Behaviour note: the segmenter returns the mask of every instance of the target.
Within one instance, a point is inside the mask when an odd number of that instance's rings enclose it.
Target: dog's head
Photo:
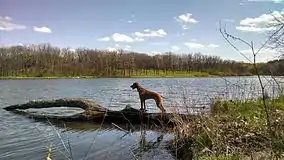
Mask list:
[[[130,87],[133,89],[135,89],[139,87],[140,86],[138,82],[134,82]]]

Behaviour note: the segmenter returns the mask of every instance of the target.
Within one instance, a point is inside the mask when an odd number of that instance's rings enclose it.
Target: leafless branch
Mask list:
[[[65,158],[69,160],[70,159],[69,156],[64,153],[60,150],[59,151]],[[51,143],[48,137],[44,135],[44,137],[46,140],[47,141],[51,144]],[[35,125],[35,129],[39,132],[42,132],[36,127]],[[56,147],[55,146],[55,148],[56,148]]]
[[[130,132],[122,128],[114,123],[111,124],[120,130],[126,133],[128,133]]]
[[[262,44],[260,48],[259,48],[255,54],[257,55],[271,40],[274,36],[284,28],[284,25],[282,26],[278,29],[272,34],[271,34],[267,40],[266,39],[265,43]]]
[[[270,138],[273,138],[273,132],[271,126],[271,121],[270,112],[267,104],[266,103],[266,97],[265,88],[261,79],[256,63],[256,57],[259,52],[270,42],[272,37],[273,37],[279,32],[283,29],[284,26],[283,26],[278,29],[272,34],[269,37],[261,46],[255,53],[255,51],[254,44],[252,40],[250,43],[240,38],[233,36],[232,35],[227,33],[225,28],[223,32],[220,27],[220,32],[224,38],[228,43],[230,45],[237,51],[247,59],[251,62],[233,43],[229,40],[229,38],[235,41],[239,41],[246,45],[250,47],[253,57],[253,65],[254,69],[259,81],[261,89],[262,97],[262,101],[266,116],[266,125],[269,135],[270,133]],[[271,147],[273,146],[272,143],[273,143],[273,139],[271,142]]]
[[[46,117],[47,121],[54,130],[59,138],[63,146],[70,156],[72,160],[71,154],[72,155],[73,154],[69,151],[71,150],[68,150],[64,142],[63,141],[61,136],[54,126],[53,124],[52,126],[52,124],[48,118],[49,117]]]
[[[86,160],[89,153],[90,149],[91,151],[92,146],[94,143],[98,135],[99,129],[100,131],[104,123],[105,119],[107,115],[107,110],[104,115],[103,119],[98,130],[97,131],[93,139],[92,140],[90,145],[89,146],[87,151],[85,155],[85,158]],[[112,96],[110,102],[110,104],[112,100]]]
[[[223,32],[220,26],[219,30],[224,39],[228,42],[230,46],[231,46],[238,52],[246,59],[250,62],[252,63],[252,61],[242,52],[227,38],[231,38],[236,41],[237,40],[242,42],[250,47],[251,47],[249,43],[245,41],[240,38],[235,37],[227,33],[225,28],[224,27]]]

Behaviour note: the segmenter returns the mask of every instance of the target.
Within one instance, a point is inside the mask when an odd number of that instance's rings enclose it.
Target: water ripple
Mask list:
[[[144,88],[149,89],[161,94],[165,97],[164,101],[167,111],[173,103],[177,109],[187,109],[183,106],[208,106],[210,99],[216,96],[227,98],[247,98],[258,95],[260,89],[258,84],[257,77],[244,77],[240,78],[232,77],[224,78],[165,78],[121,79],[117,78],[111,79],[62,79],[40,80],[0,80],[0,107],[27,102],[31,100],[44,100],[62,98],[84,98],[95,101],[104,106],[116,110],[122,109],[129,104],[135,108],[140,108],[140,101],[137,91],[130,88],[131,84],[136,81],[142,84]],[[100,125],[88,123],[75,123],[61,122],[52,126],[46,122],[38,122],[20,115],[16,115],[1,109],[0,112],[0,159],[8,160],[13,159],[17,160],[30,159],[44,159],[47,152],[47,148],[51,143],[54,148],[53,159],[65,159],[64,154],[68,154],[62,142],[62,140],[67,147],[70,142],[74,159],[80,159],[85,157],[89,146],[92,146],[87,159],[134,159],[130,147],[137,148],[141,136],[139,132],[135,132],[125,136],[124,132],[116,130],[110,127],[100,128]],[[168,153],[161,148],[156,148],[145,153],[141,154],[142,158],[151,159],[170,159]],[[56,115],[73,114],[78,110],[70,109],[54,109],[34,110],[30,112],[56,114]],[[159,112],[152,99],[146,102],[149,111],[154,112]],[[147,137],[150,142],[156,138],[158,133],[154,132],[147,132]],[[274,89],[272,86],[268,93],[272,95]],[[192,110],[193,114],[196,111]],[[61,137],[58,137],[58,132]]]

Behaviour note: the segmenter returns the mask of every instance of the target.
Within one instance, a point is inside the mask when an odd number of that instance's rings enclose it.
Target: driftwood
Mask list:
[[[139,110],[133,108],[127,105],[123,110],[117,111],[113,111],[106,108],[92,101],[84,99],[78,98],[65,98],[61,99],[38,101],[30,101],[27,103],[8,106],[4,108],[5,110],[15,112],[13,113],[21,114],[36,119],[46,119],[46,118],[55,120],[76,121],[91,121],[101,123],[101,122],[108,123],[123,124],[127,123],[134,124],[139,124],[143,123],[152,124],[158,124],[171,125],[171,119],[174,113],[166,113],[162,115],[161,113],[145,113]],[[69,116],[33,115],[23,111],[30,108],[49,108],[51,107],[76,107],[85,110],[84,112],[77,114]],[[188,115],[182,115],[185,116],[190,116]]]

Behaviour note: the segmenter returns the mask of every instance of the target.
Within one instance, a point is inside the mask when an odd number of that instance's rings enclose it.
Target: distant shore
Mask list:
[[[219,77],[217,76],[225,77],[244,76],[254,76],[252,75],[243,75],[225,74],[219,74],[217,75],[211,74],[204,72],[193,72],[195,73],[185,74],[177,74],[159,75],[150,74],[148,75],[142,75],[124,76],[0,76],[0,80],[11,79],[89,79],[108,78],[184,78],[203,77]]]

